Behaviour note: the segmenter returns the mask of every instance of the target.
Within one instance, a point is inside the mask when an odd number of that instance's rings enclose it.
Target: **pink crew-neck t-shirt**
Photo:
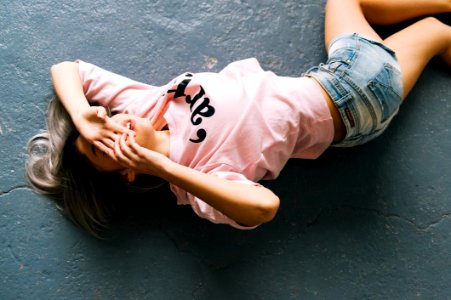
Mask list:
[[[247,184],[257,185],[259,180],[276,178],[289,158],[314,159],[323,153],[333,140],[334,130],[332,118],[326,102],[319,86],[307,77],[283,77],[262,69],[256,59],[252,58],[230,64],[218,73],[184,73],[165,85],[158,87],[135,81],[82,61],[78,61],[80,76],[86,97],[91,104],[107,106],[114,112],[123,112],[149,119],[155,129],[159,130],[167,126],[170,132],[170,159],[179,164],[225,179]],[[171,184],[171,190],[176,195],[178,205],[190,204],[196,214],[215,223],[227,224],[240,229],[247,229],[200,199]]]

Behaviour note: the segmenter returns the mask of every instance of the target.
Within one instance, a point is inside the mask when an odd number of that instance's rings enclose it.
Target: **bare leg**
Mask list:
[[[397,23],[417,17],[449,12],[451,11],[451,0],[360,0],[361,6],[364,14],[369,23],[377,25],[388,25]]]
[[[332,39],[340,34],[357,32],[385,44],[395,51],[400,62],[404,89],[404,99],[412,88],[429,60],[436,55],[440,55],[451,66],[451,31],[450,26],[444,24],[433,18],[427,18],[412,25],[391,36],[384,41],[374,30],[369,23],[366,16],[374,22],[380,24],[396,23],[414,17],[430,13],[451,12],[451,0],[349,0],[328,0],[326,8],[325,33],[325,43],[327,48]]]
[[[386,39],[383,43],[395,51],[401,67],[404,89],[404,99],[413,87],[426,65],[434,56],[439,55],[447,64],[451,66],[451,26],[446,25],[434,18],[428,17],[394,34]]]
[[[358,1],[356,0],[328,0],[326,7],[325,26],[325,42],[326,48],[329,48],[329,44],[332,39],[338,35],[345,33],[352,33],[356,32],[372,38],[377,41],[383,42],[381,38],[374,30],[368,22],[365,17]]]
[[[325,33],[325,44],[327,48],[331,39],[340,34],[345,33],[357,32],[375,39],[375,40],[382,41],[378,34],[374,30],[369,23],[379,25],[383,24],[387,25],[401,22],[411,18],[427,15],[439,13],[451,12],[451,0],[328,0],[326,8]]]
[[[384,43],[395,51],[401,66],[404,88],[404,98],[408,95],[427,64],[434,56],[439,55],[447,64],[451,66],[451,27],[444,24],[433,18],[426,18],[387,38]],[[395,1],[391,0],[360,0],[362,11],[369,23],[383,25],[395,24],[407,20],[411,18],[433,14],[451,12],[451,0],[399,0]]]

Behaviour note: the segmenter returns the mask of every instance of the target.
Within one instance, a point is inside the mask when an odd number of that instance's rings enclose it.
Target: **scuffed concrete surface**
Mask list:
[[[282,198],[281,210],[274,221],[253,231],[243,232],[206,222],[194,216],[189,208],[175,206],[173,197],[165,196],[157,200],[145,195],[128,199],[132,205],[129,214],[113,225],[105,241],[95,241],[63,218],[51,201],[30,191],[24,180],[25,145],[28,139],[45,125],[44,118],[47,104],[52,92],[48,70],[52,64],[65,60],[82,59],[137,80],[159,85],[186,71],[218,71],[234,60],[256,56],[264,68],[282,75],[295,76],[325,59],[322,30],[324,0],[318,1],[57,1],[3,1],[0,5],[0,63],[2,70],[0,81],[0,245],[0,299],[351,299],[447,299],[451,293],[451,97],[450,72],[437,61],[429,66],[391,127],[381,138],[367,145],[352,149],[331,149],[317,161],[290,161],[278,180],[266,183]]]

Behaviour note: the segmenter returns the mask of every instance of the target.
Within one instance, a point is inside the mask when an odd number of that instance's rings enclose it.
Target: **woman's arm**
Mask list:
[[[122,135],[120,139],[115,143],[115,153],[119,162],[139,173],[143,173],[160,177],[204,201],[241,225],[252,226],[267,222],[273,219],[279,207],[279,198],[270,190],[264,187],[245,184],[231,181],[197,171],[173,162],[167,157],[161,154],[147,149],[140,146],[135,142],[133,136],[127,139],[126,135]]]
[[[112,153],[112,148],[114,144],[114,140],[120,136],[116,133],[131,133],[124,127],[111,121],[108,117],[105,108],[98,106],[90,106],[88,101],[84,93],[82,84],[79,73],[79,65],[75,62],[63,62],[51,67],[51,76],[55,92],[70,116],[80,134],[102,151]]]
[[[203,173],[168,160],[162,166],[162,170],[160,174],[162,178],[204,201],[241,225],[250,226],[255,226],[272,220],[276,214],[279,206],[279,198],[270,190],[264,187],[235,182],[224,179],[211,175]]]
[[[82,118],[83,115],[90,107],[89,103],[84,94],[77,63],[73,62],[63,62],[52,66],[50,71],[54,89],[59,98],[74,122],[77,127],[78,120]]]

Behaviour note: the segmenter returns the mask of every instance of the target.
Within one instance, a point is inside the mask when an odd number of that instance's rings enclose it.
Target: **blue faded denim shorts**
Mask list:
[[[378,42],[355,33],[342,35],[331,41],[328,51],[328,61],[324,64],[309,69],[304,75],[315,78],[330,96],[341,115],[347,131],[345,139],[331,146],[348,147],[365,143],[379,136],[387,127],[398,111],[402,100],[403,89],[399,63],[393,50]]]

